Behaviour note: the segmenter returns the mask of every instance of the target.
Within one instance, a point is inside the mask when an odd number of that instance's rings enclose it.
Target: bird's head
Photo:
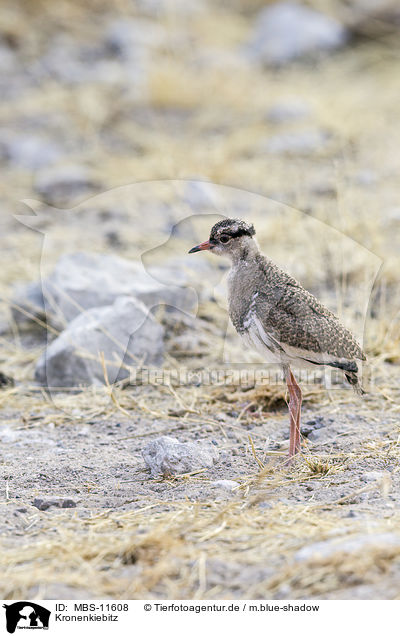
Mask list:
[[[190,253],[206,250],[210,250],[219,255],[227,256],[234,260],[238,258],[242,258],[257,249],[256,243],[253,239],[255,232],[254,226],[238,219],[233,219],[227,218],[216,223],[211,230],[209,240],[206,241],[192,248],[189,252]]]

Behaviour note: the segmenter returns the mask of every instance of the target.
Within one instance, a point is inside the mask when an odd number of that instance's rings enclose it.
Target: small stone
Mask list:
[[[160,475],[166,476],[176,474],[189,473],[204,468],[211,468],[218,460],[219,454],[215,447],[210,443],[198,442],[180,442],[175,438],[164,436],[150,442],[142,451],[143,458],[153,477]]]
[[[275,65],[281,65],[302,57],[317,57],[322,54],[343,46],[349,40],[349,32],[336,20],[310,8],[306,7],[295,2],[284,1],[275,3],[264,8],[258,16],[253,37],[250,43],[250,56],[261,63]]]
[[[301,433],[303,437],[307,437],[313,432],[324,427],[325,426],[325,422],[323,417],[321,416],[316,416],[315,418],[307,421],[301,425]]]
[[[313,430],[306,436],[310,441],[314,442],[320,439],[322,434],[322,431],[320,430]]]
[[[375,551],[383,551],[400,547],[400,536],[394,533],[381,533],[383,534],[360,535],[349,538],[336,538],[310,544],[300,549],[295,555],[295,561],[301,562],[306,561],[327,561],[339,555],[348,555],[370,550]]]
[[[361,481],[367,482],[380,481],[388,474],[386,471],[371,471],[364,473],[361,477]]]
[[[275,135],[261,142],[258,148],[260,153],[278,154],[298,156],[306,156],[317,151],[325,149],[329,140],[329,136],[327,132],[316,129],[299,131]]]
[[[311,112],[310,106],[305,102],[298,100],[289,100],[283,102],[277,103],[268,109],[266,116],[267,120],[273,123],[284,123],[304,119],[310,116]]]
[[[60,158],[61,154],[60,148],[54,143],[39,136],[32,135],[12,136],[9,137],[2,135],[3,138],[0,144],[0,155],[10,162],[13,165],[31,170],[35,170],[49,166]]]
[[[50,507],[65,508],[73,508],[77,505],[75,501],[71,499],[67,498],[56,497],[54,498],[35,498],[32,505],[42,511],[49,509]]]
[[[241,485],[237,482],[232,480],[219,480],[212,482],[212,484],[220,488],[231,492],[236,488],[240,486]]]

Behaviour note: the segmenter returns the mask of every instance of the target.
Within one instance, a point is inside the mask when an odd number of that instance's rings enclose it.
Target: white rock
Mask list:
[[[13,135],[6,131],[1,131],[0,155],[14,165],[29,169],[34,170],[50,165],[60,158],[62,153],[60,148],[53,142],[42,137],[33,135]]]
[[[271,154],[278,154],[291,155],[306,156],[312,153],[323,149],[326,147],[329,137],[325,131],[311,129],[302,131],[274,135],[259,144],[259,152],[265,152]]]
[[[225,490],[232,491],[240,485],[238,482],[231,480],[218,480],[213,482],[212,483],[212,484],[220,488]]]
[[[275,3],[263,9],[257,18],[254,35],[250,45],[252,57],[265,64],[283,64],[295,59],[333,50],[342,46],[347,42],[349,35],[347,30],[335,20],[312,9],[293,2],[288,1]]]
[[[211,443],[199,442],[194,443],[190,442],[182,443],[175,438],[164,436],[150,442],[144,449],[142,453],[143,458],[153,477],[160,475],[172,475],[176,474],[189,473],[202,468],[210,468],[218,461],[219,453]]]
[[[400,546],[400,535],[392,533],[381,533],[383,534],[360,535],[345,539],[342,538],[313,543],[302,548],[295,554],[295,560],[300,562],[309,560],[316,561],[324,561],[332,558],[340,554],[346,555],[360,552],[364,550],[383,550],[393,548]]]
[[[269,108],[266,114],[267,119],[272,123],[282,123],[300,120],[307,118],[311,115],[311,108],[306,102],[296,99],[279,102]]]
[[[361,480],[366,482],[381,481],[386,475],[389,476],[389,473],[385,471],[370,471],[365,473],[362,475]]]

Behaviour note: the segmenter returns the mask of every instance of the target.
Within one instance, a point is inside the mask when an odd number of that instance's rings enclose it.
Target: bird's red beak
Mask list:
[[[190,249],[188,253],[193,253],[204,250],[208,250],[211,248],[210,241],[206,241]]]

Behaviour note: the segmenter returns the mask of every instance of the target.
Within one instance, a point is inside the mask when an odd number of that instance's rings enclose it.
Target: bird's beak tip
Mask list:
[[[209,250],[211,246],[209,241],[206,241],[190,249],[188,253],[190,254],[193,253],[200,251],[207,250]]]

